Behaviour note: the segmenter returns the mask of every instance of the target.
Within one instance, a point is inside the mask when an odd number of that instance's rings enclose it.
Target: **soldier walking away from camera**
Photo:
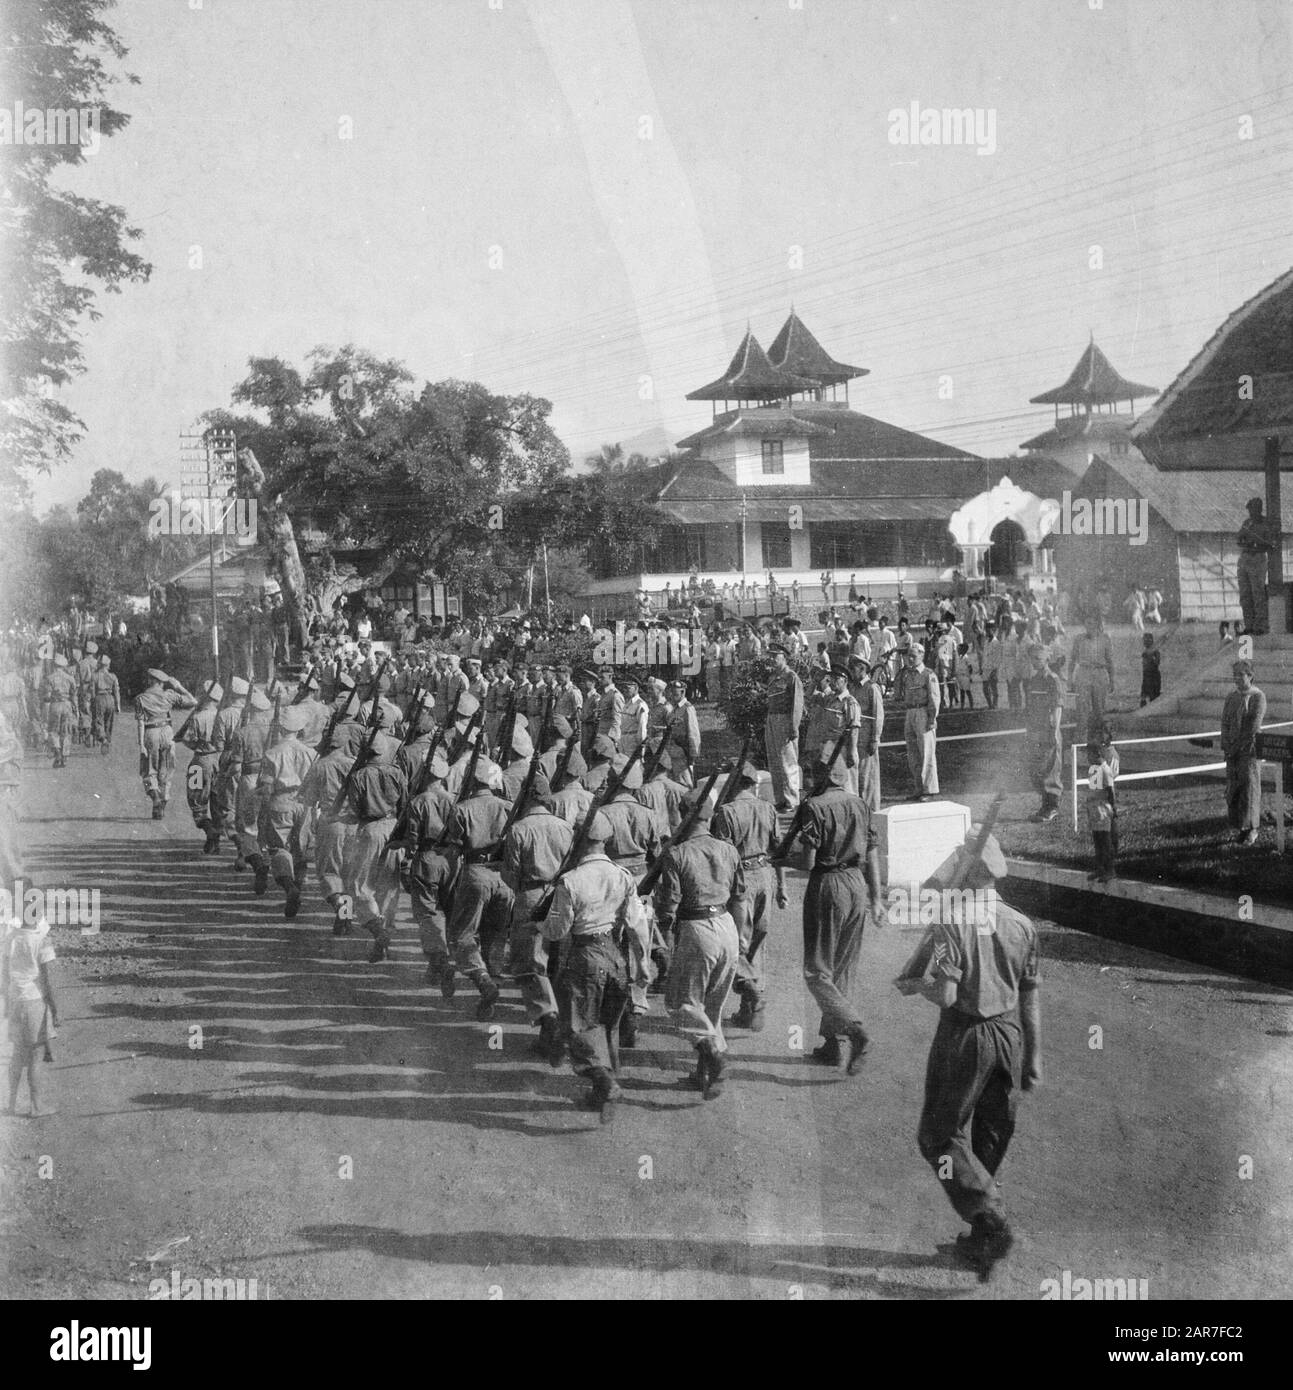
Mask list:
[[[335,803],[364,738],[363,727],[355,723],[340,723],[333,728],[330,748],[312,764],[301,789],[300,798],[304,812],[308,815],[317,807],[317,814],[310,831],[313,842],[315,873],[322,895],[334,911],[333,936],[349,935],[353,916],[353,903],[346,890],[344,865],[357,825],[355,814],[348,800],[333,813]]]
[[[214,831],[211,816],[212,794],[220,753],[213,738],[224,688],[212,678],[203,683],[200,704],[184,723],[179,741],[191,751],[191,758],[185,773],[186,799],[195,825],[204,835],[203,854],[212,854],[219,841],[219,830]]]
[[[212,730],[212,741],[218,752],[210,802],[213,842],[210,853],[214,855],[219,853],[222,835],[227,834],[236,847],[235,827],[237,775],[233,760],[233,745],[234,735],[247,714],[246,699],[250,685],[241,677],[232,675],[227,694],[218,711]],[[239,857],[234,868],[245,868],[245,862]]]
[[[173,734],[170,715],[173,708],[192,709],[198,702],[183,686],[160,669],[148,669],[149,684],[134,701],[140,754],[140,774],[145,789],[153,803],[152,818],[163,819],[170,796],[174,767]]]
[[[426,963],[425,984],[439,984],[451,963],[447,934],[447,917],[458,867],[457,854],[445,841],[445,829],[457,800],[445,785],[450,763],[442,750],[437,748],[417,771],[421,788],[409,803],[403,844],[392,845],[408,851],[407,885],[412,911]]]
[[[745,889],[732,907],[740,946],[734,990],[742,999],[737,1012],[729,1021],[729,1025],[762,1032],[766,1005],[762,946],[769,932],[773,900],[780,910],[787,906],[783,871],[777,870],[775,880],[771,857],[776,843],[776,814],[772,803],[758,796],[759,771],[747,760],[738,771],[739,789],[734,797],[715,811],[711,823],[712,835],[733,845],[739,853]]]
[[[230,771],[235,789],[234,834],[239,863],[254,869],[253,892],[259,897],[267,892],[269,872],[267,860],[261,855],[259,845],[259,798],[257,792],[261,761],[269,744],[273,723],[272,704],[264,692],[256,687],[248,693],[246,710],[247,718],[233,733],[230,750]]]
[[[295,918],[299,911],[307,864],[299,839],[304,813],[300,792],[316,756],[314,749],[300,737],[310,723],[310,713],[297,703],[282,709],[278,719],[279,738],[266,751],[262,759],[257,787],[260,804],[260,855],[268,861],[269,872],[285,893],[284,918]]]
[[[363,765],[355,768],[345,799],[356,821],[353,835],[349,840],[342,874],[353,908],[354,920],[372,935],[374,943],[367,959],[370,964],[379,963],[389,955],[400,888],[399,867],[384,852],[407,800],[408,783],[404,775],[394,763],[401,741],[389,734],[377,732],[372,735],[369,755]]]
[[[823,1041],[812,1053],[813,1061],[837,1068],[841,1060],[840,1038],[849,1040],[847,1074],[858,1075],[870,1042],[861,1015],[849,997],[852,971],[857,960],[868,913],[882,921],[877,835],[869,806],[847,790],[848,771],[837,758],[829,766],[827,786],[807,801],[799,833],[804,849],[800,867],[810,867],[803,907],[804,981],[822,1013],[819,1031]]]
[[[65,768],[77,717],[78,693],[76,679],[69,670],[67,657],[58,652],[53,659],[53,667],[44,678],[42,694],[46,709],[45,721],[48,739],[53,745],[53,769]]]
[[[1266,696],[1253,682],[1253,667],[1251,661],[1245,659],[1232,664],[1235,689],[1228,694],[1222,712],[1220,742],[1226,763],[1226,794],[1229,825],[1238,832],[1237,839],[1240,845],[1251,845],[1257,842],[1261,810],[1260,762],[1256,753],[1256,738],[1261,729],[1266,710]]]
[[[1014,1243],[996,1177],[1014,1132],[1019,1093],[1035,1090],[1042,1082],[1038,937],[1032,922],[1000,900],[994,882],[1007,874],[1004,858],[993,836],[957,851],[924,885],[940,890],[954,887],[969,891],[954,908],[955,920],[936,922],[930,929],[897,982],[902,993],[920,993],[942,1010],[927,1062],[924,1100],[917,1143],[957,1213],[972,1229],[957,1239],[957,1254],[985,1280]]]
[[[89,747],[92,742],[92,712],[91,681],[98,668],[98,643],[89,640],[85,648],[85,655],[75,663],[75,671],[78,687],[78,718],[77,741],[83,746]]]
[[[747,891],[739,852],[732,843],[715,838],[710,829],[715,803],[703,787],[690,790],[683,803],[683,825],[663,855],[655,900],[660,931],[666,939],[676,925],[673,952],[665,988],[665,1005],[680,1033],[697,1049],[697,1070],[686,1082],[710,1100],[723,1093],[728,1045],[723,1034],[723,1013],[737,976],[740,942],[734,914]]]
[[[89,683],[92,723],[92,738],[104,757],[109,753],[116,715],[121,711],[119,678],[110,670],[111,658],[107,653],[101,653],[98,658],[98,666]]]
[[[616,1080],[619,1063],[618,1035],[621,1017],[629,1006],[632,965],[628,937],[641,910],[632,875],[611,861],[603,849],[612,827],[600,811],[593,814],[583,832],[584,845],[579,863],[561,876],[541,934],[550,947],[563,944],[563,959],[554,987],[572,1069],[592,1083],[583,1104],[598,1111],[603,1124],[610,1121],[622,1092]]]

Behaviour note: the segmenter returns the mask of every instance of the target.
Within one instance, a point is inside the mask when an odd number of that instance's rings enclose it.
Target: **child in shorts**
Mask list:
[[[58,1011],[49,968],[56,957],[44,917],[32,926],[14,918],[8,923],[0,950],[0,980],[12,1049],[9,1065],[8,1114],[17,1114],[17,1102],[22,1079],[26,1073],[30,1093],[32,1117],[55,1113],[46,1090],[43,1065],[52,1058],[48,1048],[58,1023]]]
[[[1105,883],[1116,878],[1116,859],[1118,847],[1118,831],[1115,786],[1119,768],[1118,755],[1110,735],[1106,732],[1101,742],[1089,742],[1086,747],[1088,768],[1085,807],[1088,826],[1092,834],[1096,869],[1088,877],[1093,881]]]

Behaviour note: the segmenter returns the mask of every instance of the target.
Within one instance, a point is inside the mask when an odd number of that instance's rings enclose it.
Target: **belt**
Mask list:
[[[769,861],[769,856],[765,853],[742,857],[740,862],[743,867],[760,866],[767,864]]]
[[[463,853],[462,858],[465,863],[470,864],[486,863],[490,861],[499,862],[498,851],[496,847],[485,849],[469,850]]]
[[[144,728],[148,730],[171,727],[169,721],[158,723],[153,723],[145,724]]]
[[[395,819],[394,815],[386,814],[381,815],[358,817],[356,823],[363,824],[372,824],[382,821]]]
[[[592,939],[608,934],[614,930],[616,923],[609,923],[588,928],[572,934],[570,939],[573,944]]]
[[[683,921],[709,920],[713,918],[726,913],[728,909],[726,904],[687,909],[678,912],[676,920]]]
[[[813,870],[825,873],[834,872],[850,869],[857,869],[863,866],[856,864],[835,863],[829,864],[816,863]]]
[[[547,888],[551,880],[540,878],[530,878],[522,880],[519,886],[520,891],[533,891]]]

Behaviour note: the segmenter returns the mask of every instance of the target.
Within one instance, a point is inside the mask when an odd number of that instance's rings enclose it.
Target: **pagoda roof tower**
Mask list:
[[[779,400],[801,391],[811,390],[817,385],[814,380],[774,366],[752,333],[748,330],[723,377],[686,394],[688,400],[732,401]]]
[[[768,351],[769,361],[776,367],[803,377],[810,378],[821,386],[834,386],[868,374],[870,370],[835,361],[823,348],[792,308],[789,316],[781,328]]]
[[[1133,403],[1136,398],[1157,394],[1157,388],[1129,381],[1118,373],[1095,343],[1093,337],[1070,375],[1062,385],[1031,398],[1030,403],[1059,405],[1067,404],[1074,409],[1081,406],[1089,413],[1094,406],[1111,405],[1123,401]]]

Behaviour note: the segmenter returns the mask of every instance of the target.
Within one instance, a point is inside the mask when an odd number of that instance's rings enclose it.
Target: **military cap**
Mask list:
[[[683,815],[689,815],[693,810],[697,810],[697,818],[701,820],[707,820],[711,818],[716,806],[716,795],[712,791],[708,796],[704,795],[706,789],[702,786],[690,789],[682,799],[681,808]]]
[[[572,670],[571,664],[567,662],[561,662],[556,665],[555,669],[559,674],[562,673],[569,675]]]
[[[670,772],[672,768],[672,761],[671,756],[667,750],[662,749],[651,756],[654,764],[652,775],[655,776]]]
[[[603,844],[613,836],[613,828],[608,818],[599,810],[592,817],[585,835],[586,842],[597,844]]]
[[[231,677],[230,686],[230,693],[237,697],[245,697],[249,690],[249,684],[244,678],[236,675]]]
[[[637,759],[624,775],[620,785],[622,789],[636,790],[642,786],[642,771],[641,760]],[[628,755],[616,755],[612,762],[612,769],[616,775],[623,773],[629,761]]]
[[[348,671],[342,671],[338,676],[336,682],[337,689],[341,691],[350,691],[355,689],[356,683],[353,676]]]
[[[585,667],[577,667],[574,672],[576,679],[596,681],[597,677],[594,672]]]
[[[564,739],[571,737],[573,729],[569,721],[563,715],[553,715],[550,726],[552,732]]]
[[[373,737],[372,750],[374,760],[383,763],[390,763],[401,746],[401,740],[388,733],[379,732]]]
[[[428,769],[429,775],[437,780],[443,780],[449,776],[450,767],[447,757],[441,749],[437,749],[430,761]]]
[[[596,756],[607,759],[613,759],[617,752],[616,744],[608,735],[598,734],[595,738],[593,744],[593,752]]]
[[[746,760],[740,766],[739,772],[740,780],[753,784],[757,784],[760,776],[760,770],[753,762]]]
[[[647,681],[647,686],[659,694],[663,694],[667,687],[666,683],[662,678],[656,677],[649,677]]]
[[[588,770],[586,761],[578,748],[574,748],[571,752],[565,775],[570,780],[579,780]]]
[[[480,701],[468,691],[462,691],[458,700],[456,720],[460,725],[470,719],[480,708]]]
[[[272,703],[265,693],[258,689],[252,692],[250,696],[249,703],[251,709],[257,711],[267,711],[272,709]]]
[[[105,652],[99,656],[99,664],[106,667],[111,664],[111,658],[109,654]]]
[[[473,781],[478,785],[486,787],[492,790],[501,790],[504,786],[501,768],[489,758],[482,757],[477,760],[473,773]]]
[[[513,727],[511,742],[511,751],[519,757],[524,757],[532,755],[534,751],[534,745],[527,729],[522,721],[518,719]]]
[[[923,659],[925,652],[925,648],[923,644],[913,641],[905,650],[905,655],[913,655]]]
[[[68,665],[68,660],[66,656],[61,653],[56,653],[53,659],[54,664],[56,668],[66,668]]]
[[[352,721],[338,724],[334,729],[331,738],[329,751],[340,749],[347,755],[353,755],[357,753],[365,735],[363,727]]]
[[[223,698],[224,690],[217,680],[212,678],[207,680],[203,684],[203,694],[218,702]]]
[[[627,672],[620,678],[622,684],[640,687],[640,682],[638,677],[631,672]]]
[[[97,643],[91,640],[86,643],[85,652],[90,655],[97,654],[99,649]]]
[[[148,668],[147,673],[150,680],[166,683],[171,679],[166,672],[157,668]]]
[[[768,644],[767,651],[772,654],[781,653],[779,654],[788,655],[788,650],[784,644],[774,642]]]
[[[298,733],[305,728],[309,720],[309,713],[298,705],[290,705],[280,710],[278,721],[280,730],[284,733]]]

